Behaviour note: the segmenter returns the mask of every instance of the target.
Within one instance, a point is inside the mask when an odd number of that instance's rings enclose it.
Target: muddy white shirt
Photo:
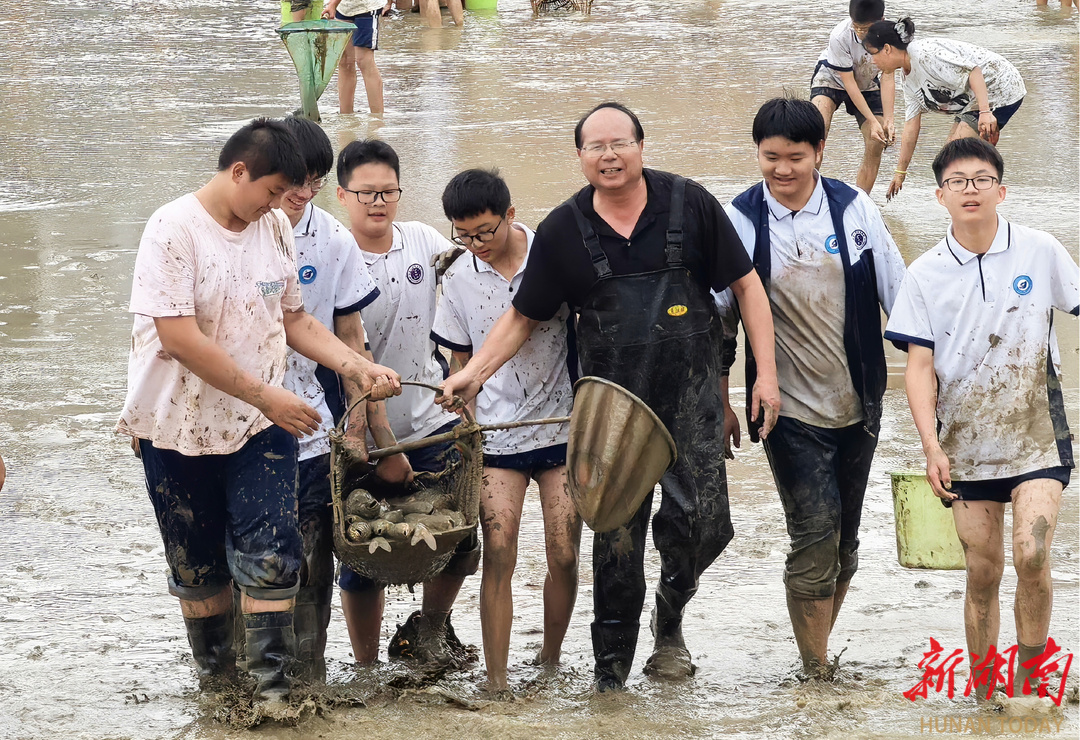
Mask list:
[[[299,281],[302,292],[305,310],[333,332],[335,317],[360,311],[378,297],[380,291],[370,276],[359,248],[349,229],[326,211],[309,203],[293,232]],[[334,427],[334,415],[343,413],[343,389],[336,374],[312,360],[290,350],[284,386],[299,396],[320,413],[322,422],[317,433],[299,440],[300,461],[328,453],[330,449],[328,431]]]
[[[449,373],[448,365],[430,338],[436,307],[436,282],[434,270],[430,265],[433,256],[452,247],[452,243],[431,227],[418,222],[393,223],[393,245],[387,254],[360,252],[381,294],[362,311],[366,333],[375,362],[396,370],[403,380],[414,380],[437,386]],[[433,391],[413,386],[403,386],[401,395],[386,400],[387,412],[391,428],[398,442],[417,440],[460,417],[450,414],[434,404],[436,395]]]
[[[774,199],[766,184],[764,196],[769,213],[771,260],[769,296],[773,312],[778,380],[782,401],[780,414],[822,428],[841,428],[863,420],[863,408],[852,384],[844,341],[846,289],[839,244],[820,177],[806,206],[794,213]],[[843,217],[849,258],[853,264],[871,249],[880,303],[888,313],[904,276],[904,262],[873,201],[860,190],[855,200],[846,207]],[[753,256],[756,240],[755,224],[730,203],[725,208],[749,255]],[[716,301],[722,315],[731,301],[729,290]]]
[[[938,440],[950,461],[951,476],[958,480],[980,480],[1010,477],[1050,467],[1074,465],[1061,388],[1060,361],[1053,325],[1053,308],[1076,315],[1080,310],[1080,270],[1060,242],[1047,233],[1010,223],[999,216],[997,234],[988,252],[980,257],[962,247],[951,234],[912,263],[887,325],[886,338],[899,343],[913,343],[933,349],[937,389]]]
[[[209,385],[164,351],[153,321],[155,317],[195,316],[200,330],[232,357],[239,367],[268,384],[281,388],[285,374],[287,348],[282,313],[304,308],[294,260],[291,226],[282,212],[274,210],[238,233],[223,228],[205,209],[193,193],[159,208],[148,221],[137,254],[129,311],[135,314],[129,363],[127,396],[117,431],[151,441],[155,447],[174,450],[186,455],[226,454],[239,450],[248,439],[272,423],[252,406]]]
[[[573,392],[568,362],[569,308],[564,304],[553,319],[539,323],[519,351],[486,381],[476,400],[476,418],[482,424],[529,420],[569,415],[572,406]],[[528,253],[511,281],[490,266],[467,252],[456,260],[444,276],[442,294],[432,331],[432,339],[443,347],[462,352],[473,352],[482,345],[495,322],[511,307],[513,297],[519,289],[528,259]],[[568,423],[517,428],[484,433],[483,449],[486,454],[505,455],[526,452],[566,443],[568,438]],[[531,252],[534,232],[520,224],[513,225],[526,233],[528,248]]]
[[[926,111],[937,111],[954,114],[977,108],[978,103],[970,87],[969,75],[976,66],[980,68],[986,84],[990,109],[995,109],[1017,102],[1026,95],[1026,88],[1018,70],[1003,57],[973,44],[940,38],[911,41],[907,49],[911,62],[911,71],[907,74],[900,70],[908,121]]]
[[[821,54],[810,87],[824,87],[845,90],[839,72],[852,72],[859,91],[880,90],[880,71],[874,63],[871,56],[862,46],[855,33],[850,17],[837,25],[831,33],[827,47]]]

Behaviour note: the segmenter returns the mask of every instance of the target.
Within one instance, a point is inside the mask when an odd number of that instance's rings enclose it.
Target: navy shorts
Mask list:
[[[765,441],[764,446],[783,506],[791,545],[787,558],[784,579],[788,591],[800,598],[813,599],[828,598],[835,594],[835,583],[849,581],[857,570],[859,541],[858,536],[865,492],[877,439],[860,423],[836,429],[813,426],[789,417],[781,416]]]
[[[533,478],[547,470],[566,465],[567,445],[564,443],[526,452],[503,455],[484,455],[484,467],[518,470]]]
[[[454,447],[452,441],[445,442],[417,449],[406,453],[414,472],[439,472],[444,469],[448,461],[452,461],[459,454]],[[363,592],[382,587],[378,583],[358,574],[343,564],[341,568],[338,583],[342,590],[350,592]],[[480,545],[475,534],[464,539],[459,545],[447,566],[448,569],[453,567],[458,559],[469,556]],[[455,420],[432,432],[428,437],[451,431],[459,423]]]
[[[1011,503],[1013,490],[1023,482],[1039,479],[1051,479],[1062,483],[1063,487],[1068,486],[1071,478],[1071,467],[1057,466],[1006,478],[969,481],[952,481],[951,492],[957,494],[958,498],[954,500],[939,499],[947,508],[957,501],[993,501],[1003,503]]]
[[[838,108],[843,104],[847,113],[855,117],[860,128],[867,119],[852,102],[846,90],[824,87],[812,87],[810,94],[811,99],[821,96],[831,98]],[[880,91],[876,90],[861,91],[867,104],[875,116],[882,116],[883,112]]]
[[[1017,111],[1023,102],[1023,97],[1014,103],[990,110],[996,119],[999,130],[1004,128],[1005,126]],[[963,122],[977,132],[979,114],[977,109],[960,114],[954,118],[954,122]]]
[[[172,594],[186,600],[201,600],[214,596],[233,581],[249,596],[259,599],[290,599],[298,589],[302,547],[298,524],[296,492],[298,441],[280,427],[272,426],[250,438],[240,450],[226,455],[187,456],[175,451],[155,448],[148,440],[139,440],[148,493],[156,514],[170,571],[169,589]]]
[[[345,16],[340,13],[335,13],[335,18],[340,21],[352,23],[356,26],[356,30],[352,32],[352,45],[356,47],[367,48],[374,50],[378,50],[379,24],[379,18],[381,14],[381,8],[373,11],[354,16]]]

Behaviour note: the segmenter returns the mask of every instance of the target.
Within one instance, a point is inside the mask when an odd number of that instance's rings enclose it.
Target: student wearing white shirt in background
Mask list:
[[[378,48],[380,17],[390,11],[392,0],[328,0],[322,14],[323,18],[353,23],[356,27],[338,62],[338,84],[339,112],[343,114],[353,114],[356,83],[356,71],[358,67],[363,79],[370,112],[380,117],[384,111],[382,78],[375,61],[375,52]]]
[[[973,44],[940,38],[914,40],[915,25],[911,18],[903,18],[896,22],[879,21],[870,26],[862,44],[885,75],[901,69],[906,112],[897,166],[886,194],[888,200],[901,190],[917,143],[923,112],[933,111],[955,116],[948,138],[949,142],[964,137],[981,137],[996,146],[1000,131],[1018,110],[1026,94],[1026,88],[1018,70],[1003,57]]]
[[[430,226],[417,222],[395,222],[401,194],[399,157],[388,143],[372,139],[352,142],[339,152],[337,197],[348,213],[350,229],[366,266],[380,292],[378,297],[362,310],[371,354],[400,371],[402,379],[439,385],[450,369],[430,338],[436,307],[436,279],[432,259],[454,246]],[[391,656],[403,648],[420,661],[444,664],[453,660],[451,648],[457,640],[449,626],[450,612],[465,577],[476,572],[480,558],[479,541],[475,534],[464,539],[443,571],[424,584],[422,607],[391,640]],[[384,601],[384,588],[342,566],[339,581],[342,605],[357,663],[366,664],[377,660]],[[408,385],[386,408],[390,429],[397,442],[412,441],[453,429],[460,418],[434,404],[434,391]],[[392,480],[409,480],[412,472],[442,472],[449,456],[457,454],[451,441],[410,451],[406,456],[410,470]]]
[[[863,159],[856,178],[856,185],[869,194],[875,182],[884,148],[894,139],[895,80],[892,72],[882,76],[869,54],[860,44],[871,24],[882,19],[884,14],[884,0],[850,0],[849,17],[835,27],[812,75],[810,99],[824,116],[827,137],[833,114],[843,103],[848,114],[854,116],[864,138],[865,144]]]
[[[998,642],[1000,621],[998,593],[1004,567],[1004,504],[1013,504],[1012,546],[1017,579],[1015,613],[1018,647],[1013,695],[1035,694],[1038,687],[1025,684],[1035,665],[1023,666],[1046,650],[1052,602],[1051,551],[1063,488],[1068,484],[1074,459],[1061,389],[1059,356],[1054,329],[1054,311],[1080,314],[1080,269],[1063,246],[1050,234],[1006,221],[996,210],[1005,197],[1002,157],[991,144],[970,137],[946,144],[933,163],[938,201],[948,209],[952,224],[944,239],[913,262],[895,303],[885,337],[908,349],[906,384],[909,403],[927,461],[927,476],[935,494],[951,509],[966,558],[967,587],[964,612],[967,642],[972,665],[977,665]]]
[[[537,481],[543,513],[548,571],[544,587],[544,641],[536,661],[543,665],[557,665],[576,599],[581,521],[567,492],[565,464],[569,424],[534,426],[484,433],[484,481],[479,503],[483,536],[483,563],[480,604],[484,652],[490,691],[507,689],[507,665],[513,614],[511,582],[517,559],[517,544],[524,499],[530,479]],[[447,270],[431,336],[436,343],[451,350],[462,367],[469,362],[474,348],[481,346],[494,324],[508,309],[520,285],[535,233],[517,222],[508,187],[497,173],[471,169],[455,176],[443,192],[443,206],[456,234],[453,240],[470,251]],[[564,304],[553,318],[538,325],[519,352],[489,378],[475,400],[477,422],[484,424],[530,420],[569,415],[573,400],[572,378],[577,374],[576,350],[572,350],[570,309]]]

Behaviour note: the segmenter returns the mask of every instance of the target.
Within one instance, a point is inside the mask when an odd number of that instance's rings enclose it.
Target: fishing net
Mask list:
[[[351,34],[355,29],[354,24],[333,20],[312,20],[286,24],[277,30],[289,52],[295,66],[300,84],[301,100],[300,114],[314,121],[320,121],[317,102],[332,77]]]
[[[532,0],[532,6],[535,14],[539,14],[565,12],[580,12],[586,14],[591,14],[592,0]]]

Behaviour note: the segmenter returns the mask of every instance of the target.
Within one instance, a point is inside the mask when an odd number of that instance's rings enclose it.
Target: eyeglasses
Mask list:
[[[296,189],[300,190],[310,189],[313,194],[317,194],[326,184],[328,177],[325,176],[320,178],[312,178],[305,181],[303,185]]]
[[[476,233],[471,235],[455,235],[451,236],[451,241],[459,246],[468,247],[475,243],[486,243],[492,241],[504,220],[506,217],[501,217],[499,222],[493,229]]]
[[[395,203],[399,201],[402,193],[403,192],[401,188],[390,189],[381,191],[367,190],[361,190],[357,191],[346,188],[341,188],[344,190],[355,195],[359,203],[363,205],[374,205],[381,196],[384,203]]]
[[[943,181],[942,186],[953,192],[962,192],[967,189],[968,183],[972,183],[976,189],[981,191],[989,189],[993,187],[995,182],[999,182],[998,178],[991,176],[980,176],[973,178],[966,178],[960,177],[948,178]]]
[[[637,146],[639,142],[636,140],[617,140],[609,144],[599,143],[593,143],[587,144],[581,147],[580,151],[590,157],[598,157],[603,155],[609,147],[615,155],[624,153]]]

